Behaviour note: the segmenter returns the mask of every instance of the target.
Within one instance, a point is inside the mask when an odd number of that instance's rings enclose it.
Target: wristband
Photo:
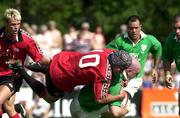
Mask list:
[[[166,71],[166,78],[171,77],[172,77],[170,72],[168,71]]]
[[[166,78],[172,78],[172,77],[169,73],[168,75],[167,73]]]

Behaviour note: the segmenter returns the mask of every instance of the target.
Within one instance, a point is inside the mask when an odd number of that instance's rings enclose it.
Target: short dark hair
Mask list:
[[[178,14],[175,14],[172,20],[173,23],[180,21],[180,13],[176,13]]]
[[[129,22],[133,22],[137,20],[140,22],[141,25],[141,18],[138,16],[136,15],[132,15],[128,17],[126,21],[127,26]]]

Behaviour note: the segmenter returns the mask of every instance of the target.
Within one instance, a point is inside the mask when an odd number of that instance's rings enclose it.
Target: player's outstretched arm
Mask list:
[[[120,100],[121,101],[126,97],[126,93],[121,93],[123,94],[116,95],[106,94],[108,95],[101,98],[95,100],[98,101],[96,102],[103,104],[109,103],[115,101]]]
[[[28,74],[23,67],[21,63],[22,62],[12,60],[6,63],[10,64],[9,65],[11,69],[12,68],[15,72],[21,74],[19,75],[23,77],[23,78],[32,89],[39,97],[44,99],[46,102],[51,103],[56,101],[60,98],[57,98],[53,96],[50,95],[47,90],[45,86],[42,82],[39,81],[34,78],[33,78],[29,75]]]
[[[35,62],[31,62],[33,63],[27,63],[29,64],[25,65],[26,68],[32,71],[36,72],[40,72],[44,74],[46,74],[48,72],[49,66],[50,65],[45,66],[40,64],[41,63]]]

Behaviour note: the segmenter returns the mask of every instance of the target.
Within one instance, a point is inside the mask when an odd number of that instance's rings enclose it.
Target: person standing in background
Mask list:
[[[91,46],[92,50],[101,49],[105,48],[106,41],[105,36],[103,33],[103,30],[101,26],[97,26],[94,33],[93,37],[91,41]]]
[[[173,61],[175,61],[176,67],[179,72],[180,72],[180,13],[178,13],[173,17],[172,22],[172,26],[173,32],[170,33],[165,43],[163,53],[163,57],[162,55],[163,60],[165,75],[165,79],[166,87],[168,88],[172,88],[172,85],[174,81],[174,79],[171,72],[172,68],[171,66],[172,66]],[[178,79],[177,82],[179,85],[176,85],[179,87],[178,94],[179,113],[179,117],[180,116],[180,82]]]
[[[31,110],[31,115],[32,113],[33,118],[49,118],[50,106],[50,104],[46,102],[46,101],[41,98],[38,97],[40,96],[35,95],[35,98],[34,98]]]
[[[73,50],[78,52],[85,53],[90,51],[92,47],[91,44],[93,36],[93,34],[90,30],[90,24],[87,22],[83,22],[81,25],[81,29],[78,35],[76,40],[73,41],[73,46],[74,44]]]
[[[76,39],[77,41],[78,35],[79,32],[76,30],[75,26],[70,26],[69,28],[69,32],[65,33],[63,37],[63,43],[64,47],[63,50],[69,51],[73,51],[73,43]]]
[[[120,36],[127,32],[127,25],[125,24],[121,24],[119,28],[119,30],[118,34],[116,34],[115,38]]]
[[[48,32],[46,33],[49,33],[52,39],[53,45],[52,43],[51,50],[51,56],[49,57],[51,57],[56,54],[60,51],[63,50],[63,40],[62,36],[61,31],[57,29],[57,26],[55,21],[51,20],[50,22],[49,20],[48,27]]]
[[[140,17],[136,15],[131,15],[133,16],[129,16],[126,22],[127,26],[127,32],[122,35],[118,37],[117,37],[106,46],[108,48],[119,50],[124,50],[128,52],[131,55],[137,58],[141,64],[141,70],[135,78],[130,80],[127,86],[127,87],[124,88],[124,92],[126,92],[129,94],[129,98],[133,98],[135,93],[136,93],[142,84],[143,81],[142,78],[144,71],[144,66],[147,58],[150,53],[152,53],[154,61],[154,63],[152,73],[152,81],[154,82],[158,81],[157,80],[158,73],[157,72],[158,66],[160,62],[162,51],[162,47],[160,42],[152,35],[145,34],[142,30],[142,24],[141,19]]]

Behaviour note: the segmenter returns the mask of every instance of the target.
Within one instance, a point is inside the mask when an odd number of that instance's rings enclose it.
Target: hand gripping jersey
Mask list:
[[[111,81],[112,77],[112,73],[110,65],[108,59],[108,55],[113,52],[115,51],[110,49],[109,49],[105,49],[103,50],[99,50],[81,54],[82,53],[76,52],[68,52],[64,51],[59,53],[53,57],[50,67],[50,75],[53,83],[58,89],[62,91],[71,92],[74,88],[75,86],[80,85],[86,85],[94,83],[94,90],[95,96],[97,99],[107,95]]]

